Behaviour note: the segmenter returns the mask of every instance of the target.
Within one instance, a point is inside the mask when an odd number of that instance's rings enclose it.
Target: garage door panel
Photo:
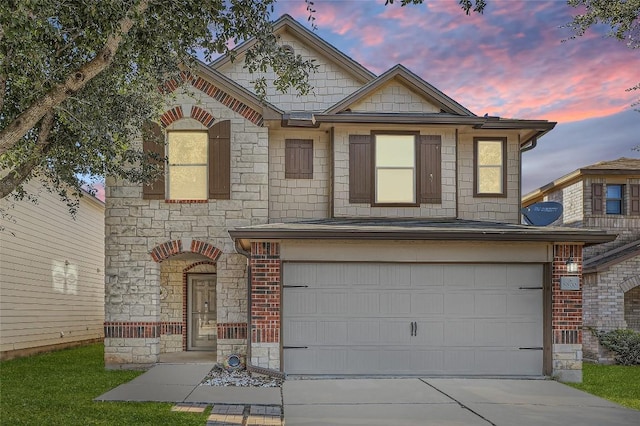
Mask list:
[[[380,293],[376,292],[353,292],[348,294],[347,298],[351,314],[359,316],[364,315],[373,314],[377,315],[380,311]]]
[[[508,345],[515,347],[541,347],[543,344],[543,331],[538,322],[534,321],[515,321],[509,323],[507,333],[508,341]]]
[[[345,291],[334,292],[316,291],[317,297],[317,314],[324,316],[328,315],[339,316],[344,316],[348,315],[351,309],[349,303],[349,294]],[[312,294],[314,293],[313,289],[305,289],[308,293]],[[284,293],[286,294],[289,290],[287,289]]]
[[[322,345],[347,345],[349,342],[347,321],[336,321],[318,320],[316,328],[317,332],[316,333],[317,337],[316,342]],[[314,340],[307,339],[307,343]]]
[[[543,280],[543,272],[540,265],[518,264],[507,265],[507,282],[509,283],[509,287],[513,289],[517,289],[520,287],[541,287]]]
[[[442,287],[444,284],[444,270],[443,265],[427,264],[420,264],[418,265],[414,265],[410,268],[405,267],[405,269],[409,270],[411,278],[411,287],[414,288],[437,287]]]
[[[494,346],[502,348],[508,345],[507,326],[506,322],[503,320],[478,320],[474,322],[474,342],[476,345],[489,346]]]
[[[417,292],[412,294],[411,299],[411,312],[415,315],[435,315],[444,313],[444,295],[441,293],[429,293]]]
[[[381,265],[380,270],[380,282],[385,288],[394,289],[405,289],[411,287],[411,269],[407,268],[401,264],[395,265]]]
[[[467,346],[474,341],[474,324],[473,320],[451,320],[446,322],[444,326],[445,330],[444,335],[445,338],[444,342],[444,346],[450,347],[461,346]]]
[[[448,288],[473,288],[475,280],[475,265],[443,265],[443,285]]]
[[[407,351],[409,355],[409,363],[408,363],[411,372],[420,372],[423,374],[439,374],[445,369],[444,358],[444,350],[437,350],[417,349],[415,350]]]
[[[367,319],[363,320],[350,320],[347,325],[349,342],[358,345],[380,345],[380,321],[375,319]]]
[[[411,264],[333,263],[303,264],[285,262],[283,269],[283,346],[305,346],[309,349],[285,349],[283,360],[287,374],[382,374],[469,375],[540,375],[542,371],[542,351],[536,349],[543,346],[542,314],[543,310],[542,289],[521,289],[521,287],[542,287],[543,265]],[[286,285],[297,285],[309,285],[305,288],[290,288]],[[295,282],[287,282],[287,276]]]
[[[318,337],[316,332],[317,328],[317,321],[312,319],[313,320],[295,320],[289,321],[285,327],[283,327],[283,338],[287,343],[289,345],[302,345],[310,341],[317,341]]]
[[[490,289],[503,289],[507,287],[507,274],[506,265],[500,265],[493,264],[489,265],[474,265],[474,284],[475,288]]]
[[[411,293],[405,291],[403,292],[387,292],[380,294],[379,314],[391,316],[406,315],[411,314]]]
[[[526,317],[531,316],[542,316],[542,290],[522,290],[517,293],[512,293],[507,295],[507,314],[510,316]]]
[[[411,343],[413,338],[411,335],[411,324],[409,320],[403,319],[394,320],[391,319],[380,322],[380,344],[389,346],[396,345],[407,345]]]
[[[411,338],[411,342],[416,345],[421,346],[439,347],[444,344],[445,326],[442,320],[438,321],[426,321],[416,321],[416,335]]]
[[[499,293],[492,293],[486,294],[483,293],[475,295],[474,306],[475,307],[474,314],[480,316],[490,316],[497,317],[495,316],[503,317],[507,312],[507,295]]]
[[[473,316],[475,309],[475,294],[467,292],[457,292],[453,293],[446,293],[444,299],[444,312],[446,315],[465,316]]]
[[[305,289],[287,289],[287,291],[283,292],[283,303],[289,311],[288,314],[293,315],[302,315],[315,314],[317,311],[317,293],[308,291]]]

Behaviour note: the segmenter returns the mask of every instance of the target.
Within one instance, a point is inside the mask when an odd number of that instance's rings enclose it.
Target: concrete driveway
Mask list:
[[[547,380],[465,379],[430,379],[407,378],[403,379],[343,379],[287,380],[283,388],[283,404],[286,426],[307,425],[420,425],[459,426],[491,425],[520,426],[563,425],[599,426],[608,425],[640,425],[640,411],[630,410],[556,382]]]

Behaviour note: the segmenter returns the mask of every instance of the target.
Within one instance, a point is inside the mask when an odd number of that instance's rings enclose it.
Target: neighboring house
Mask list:
[[[87,193],[81,198],[75,220],[71,215],[65,202],[61,201],[57,194],[48,192],[38,180],[34,179],[24,186],[30,194],[37,194],[37,202],[26,200],[18,201],[7,199],[0,200],[0,208],[2,212],[0,231],[0,359],[8,359],[75,345],[102,340],[104,312],[104,203]]]
[[[563,204],[563,214],[553,225],[587,228],[603,229],[619,236],[614,241],[585,248],[583,252],[583,269],[584,279],[583,300],[584,322],[583,341],[585,358],[601,361],[610,360],[612,355],[602,348],[589,328],[604,331],[628,328],[640,331],[640,159],[621,158],[616,160],[600,162],[574,171],[524,196],[523,207],[542,201],[555,201]]]
[[[378,77],[285,15],[273,25],[281,43],[307,58],[314,58],[320,69],[309,77],[316,93],[306,96],[269,93],[269,103],[262,103],[251,91],[252,76],[243,68],[242,55],[251,41],[237,47],[238,62],[224,57],[166,86],[173,91],[159,125],[150,126],[141,145],[168,157],[165,177],[146,187],[107,178],[105,363],[109,368],[155,364],[162,353],[196,350],[210,351],[219,362],[232,353],[242,353],[253,366],[278,370],[288,374],[557,375],[569,380],[581,379],[581,291],[559,289],[560,277],[566,275],[566,260],[572,255],[579,258],[583,246],[614,239],[602,231],[565,228],[539,228],[520,225],[521,152],[554,127],[555,122],[477,116],[399,64]],[[151,133],[165,139],[167,145],[152,143]]]

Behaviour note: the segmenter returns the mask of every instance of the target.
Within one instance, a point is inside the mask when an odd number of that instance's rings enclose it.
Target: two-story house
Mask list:
[[[223,57],[167,85],[174,92],[159,123],[148,129],[166,143],[139,142],[146,148],[168,157],[164,178],[144,187],[107,178],[105,360],[108,367],[153,364],[162,353],[203,350],[219,361],[234,353],[246,355],[248,364],[292,374],[558,375],[569,380],[581,379],[581,290],[559,288],[569,258],[580,260],[582,246],[610,241],[613,237],[599,231],[567,228],[539,228],[520,225],[521,154],[555,126],[555,122],[477,116],[400,64],[377,76],[286,15],[273,24],[280,43],[318,64],[318,72],[309,76],[316,91],[307,97],[271,92],[265,104],[250,91],[253,77],[243,67],[242,56],[250,41],[237,47],[237,61]]]
[[[552,225],[603,229],[619,236],[614,241],[585,248],[583,252],[583,271],[584,275],[583,304],[584,328],[602,331],[630,328],[640,332],[640,159],[621,158],[613,161],[604,161],[578,169],[524,196],[523,207],[542,201],[555,201],[563,204],[563,215]],[[583,338],[585,357],[603,362],[611,359],[611,354],[602,349],[591,331],[585,329]]]

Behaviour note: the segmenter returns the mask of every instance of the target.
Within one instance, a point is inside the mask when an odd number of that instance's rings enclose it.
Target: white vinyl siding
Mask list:
[[[71,217],[65,204],[34,181],[26,185],[26,190],[32,193],[39,193],[37,205],[26,200],[14,203],[6,199],[0,201],[0,207],[11,216],[3,219],[2,223],[5,228],[0,235],[0,351],[9,351],[99,338],[103,336],[104,308],[104,205],[88,197],[83,197],[75,220]]]

